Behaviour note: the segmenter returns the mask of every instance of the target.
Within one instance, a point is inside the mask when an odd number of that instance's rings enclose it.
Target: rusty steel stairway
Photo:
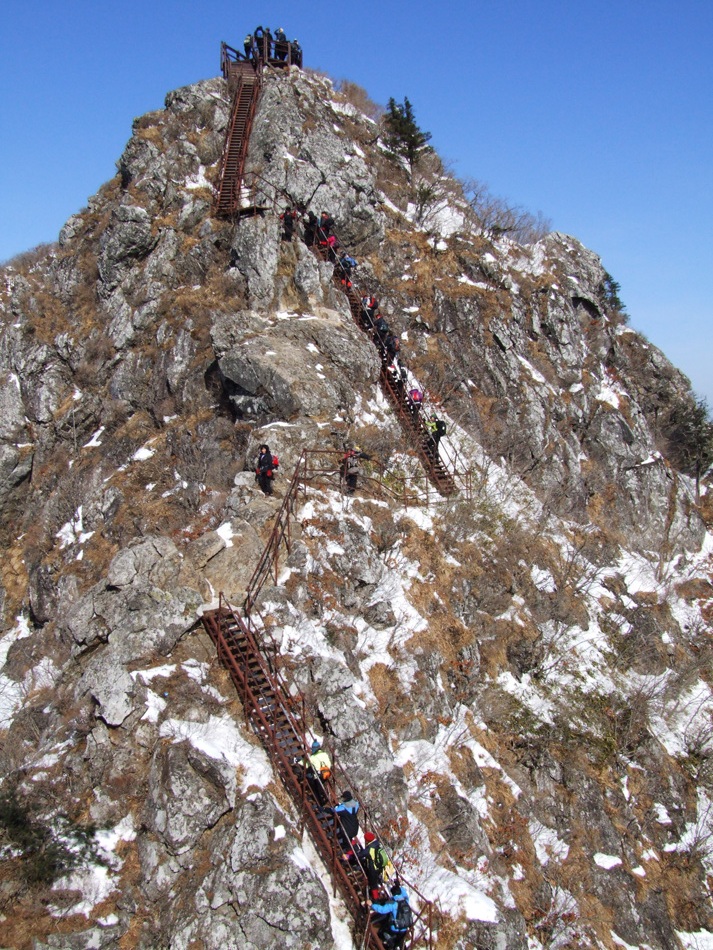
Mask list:
[[[381,339],[377,333],[373,323],[362,307],[360,294],[349,281],[349,286],[342,282],[337,262],[333,279],[334,285],[346,294],[354,322],[365,333],[370,336],[379,350],[381,359],[380,383],[382,391],[392,406],[410,445],[418,457],[430,481],[442,496],[447,497],[457,494],[458,490],[454,477],[447,469],[435,448],[429,432],[420,414],[413,414],[408,404],[406,388],[401,379],[395,380],[388,370],[391,360]],[[321,246],[313,246],[313,250],[323,261],[329,261],[329,251]]]
[[[231,113],[226,134],[220,175],[214,201],[213,212],[216,217],[235,217],[244,211],[241,205],[241,192],[251,129],[261,89],[262,79],[261,65],[243,61],[226,60],[223,65],[224,74],[233,93]]]
[[[219,608],[203,614],[203,625],[216,646],[219,658],[228,670],[244,705],[247,719],[271,758],[275,769],[298,809],[316,847],[354,921],[355,942],[370,950],[385,950],[383,941],[364,904],[367,895],[365,875],[360,863],[345,862],[336,836],[335,815],[321,808],[300,764],[306,754],[306,728],[302,698],[291,694],[286,683],[260,646],[261,636],[248,614],[244,619],[225,603],[221,596]],[[411,900],[414,917],[414,926],[404,946],[432,947],[432,905],[408,884],[410,894],[416,893],[421,901],[417,908]],[[335,776],[344,787],[355,788],[354,783],[334,761]],[[359,815],[362,830],[372,830],[380,837],[362,804]],[[335,799],[330,791],[329,800]]]

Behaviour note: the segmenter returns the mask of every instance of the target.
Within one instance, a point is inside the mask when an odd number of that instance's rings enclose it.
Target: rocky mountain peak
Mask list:
[[[0,293],[0,498],[3,538],[0,655],[0,912],[12,947],[346,948],[352,940],[328,876],[199,621],[219,597],[240,606],[285,498],[293,499],[290,533],[257,603],[267,651],[304,704],[311,730],[354,776],[402,873],[437,907],[437,947],[703,947],[711,936],[711,543],[693,481],[670,452],[672,406],[692,400],[687,379],[627,324],[599,257],[571,236],[552,232],[525,245],[479,225],[461,187],[430,152],[415,172],[389,148],[379,119],[354,86],[294,68],[265,71],[245,165],[243,203],[258,212],[227,221],[212,214],[232,101],[225,79],[208,80],[169,93],[163,110],[137,118],[114,177],[64,226],[57,242],[5,265]],[[412,441],[378,386],[383,362],[372,338],[358,326],[332,266],[301,240],[307,211],[330,213],[343,250],[356,257],[355,289],[374,295],[400,344],[400,360],[447,428],[439,452],[458,478],[458,492],[446,499],[430,488]],[[275,495],[263,495],[252,471],[259,445],[280,456]],[[345,494],[339,463],[346,442],[365,453],[354,498]],[[279,215],[289,206],[301,212],[294,238],[285,241]]]

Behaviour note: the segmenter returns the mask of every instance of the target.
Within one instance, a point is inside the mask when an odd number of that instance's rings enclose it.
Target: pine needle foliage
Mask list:
[[[420,155],[428,148],[427,144],[431,138],[431,133],[423,131],[419,126],[416,121],[412,105],[409,99],[405,96],[403,103],[397,103],[392,96],[388,102],[384,122],[387,133],[386,138],[386,144],[396,154],[406,159],[412,174]]]

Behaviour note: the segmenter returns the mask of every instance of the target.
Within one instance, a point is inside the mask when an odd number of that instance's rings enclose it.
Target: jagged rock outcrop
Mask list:
[[[245,183],[262,214],[232,223],[210,217],[229,108],[227,85],[216,78],[168,94],[165,109],[137,119],[115,176],[63,229],[57,246],[6,266],[0,298],[0,505],[5,553],[0,588],[0,792],[60,849],[67,840],[92,844],[42,885],[27,888],[28,856],[0,839],[0,909],[14,946],[271,948],[338,946],[341,921],[329,898],[329,882],[215,658],[199,616],[219,593],[240,604],[303,447],[319,450],[321,471],[294,502],[290,544],[258,605],[283,676],[304,695],[311,728],[348,768],[413,883],[444,908],[438,940],[451,947],[693,947],[691,935],[713,929],[706,887],[711,868],[710,540],[689,482],[665,456],[666,407],[691,397],[685,377],[624,323],[599,258],[570,236],[554,233],[528,246],[490,236],[472,225],[454,182],[444,220],[415,213],[408,172],[379,139],[379,127],[324,78],[295,71],[267,75],[250,142]],[[378,390],[379,351],[357,326],[328,265],[298,240],[282,241],[277,215],[286,203],[333,214],[342,245],[359,258],[356,284],[380,296],[382,310],[402,341],[401,359],[449,427],[442,450],[461,467],[458,497],[417,504],[421,475],[410,445]],[[337,449],[357,439],[371,457],[362,497],[347,501],[339,492]],[[253,478],[252,460],[263,441],[281,456],[276,498],[263,498]],[[431,156],[429,186],[440,189],[444,171]],[[404,478],[414,490],[407,506],[398,501]]]

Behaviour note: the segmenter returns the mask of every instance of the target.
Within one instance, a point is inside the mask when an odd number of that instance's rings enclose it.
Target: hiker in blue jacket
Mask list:
[[[407,894],[404,888],[397,884],[392,889],[392,900],[366,901],[375,915],[375,921],[379,927],[382,941],[385,947],[392,948],[401,948],[408,933],[413,924],[413,917]]]
[[[357,814],[359,810],[359,803],[354,799],[350,790],[346,790],[342,793],[340,803],[332,808],[324,810],[333,812],[336,822],[336,831],[338,840],[343,852],[343,860],[350,861],[354,856],[354,844],[359,831],[359,822]]]

